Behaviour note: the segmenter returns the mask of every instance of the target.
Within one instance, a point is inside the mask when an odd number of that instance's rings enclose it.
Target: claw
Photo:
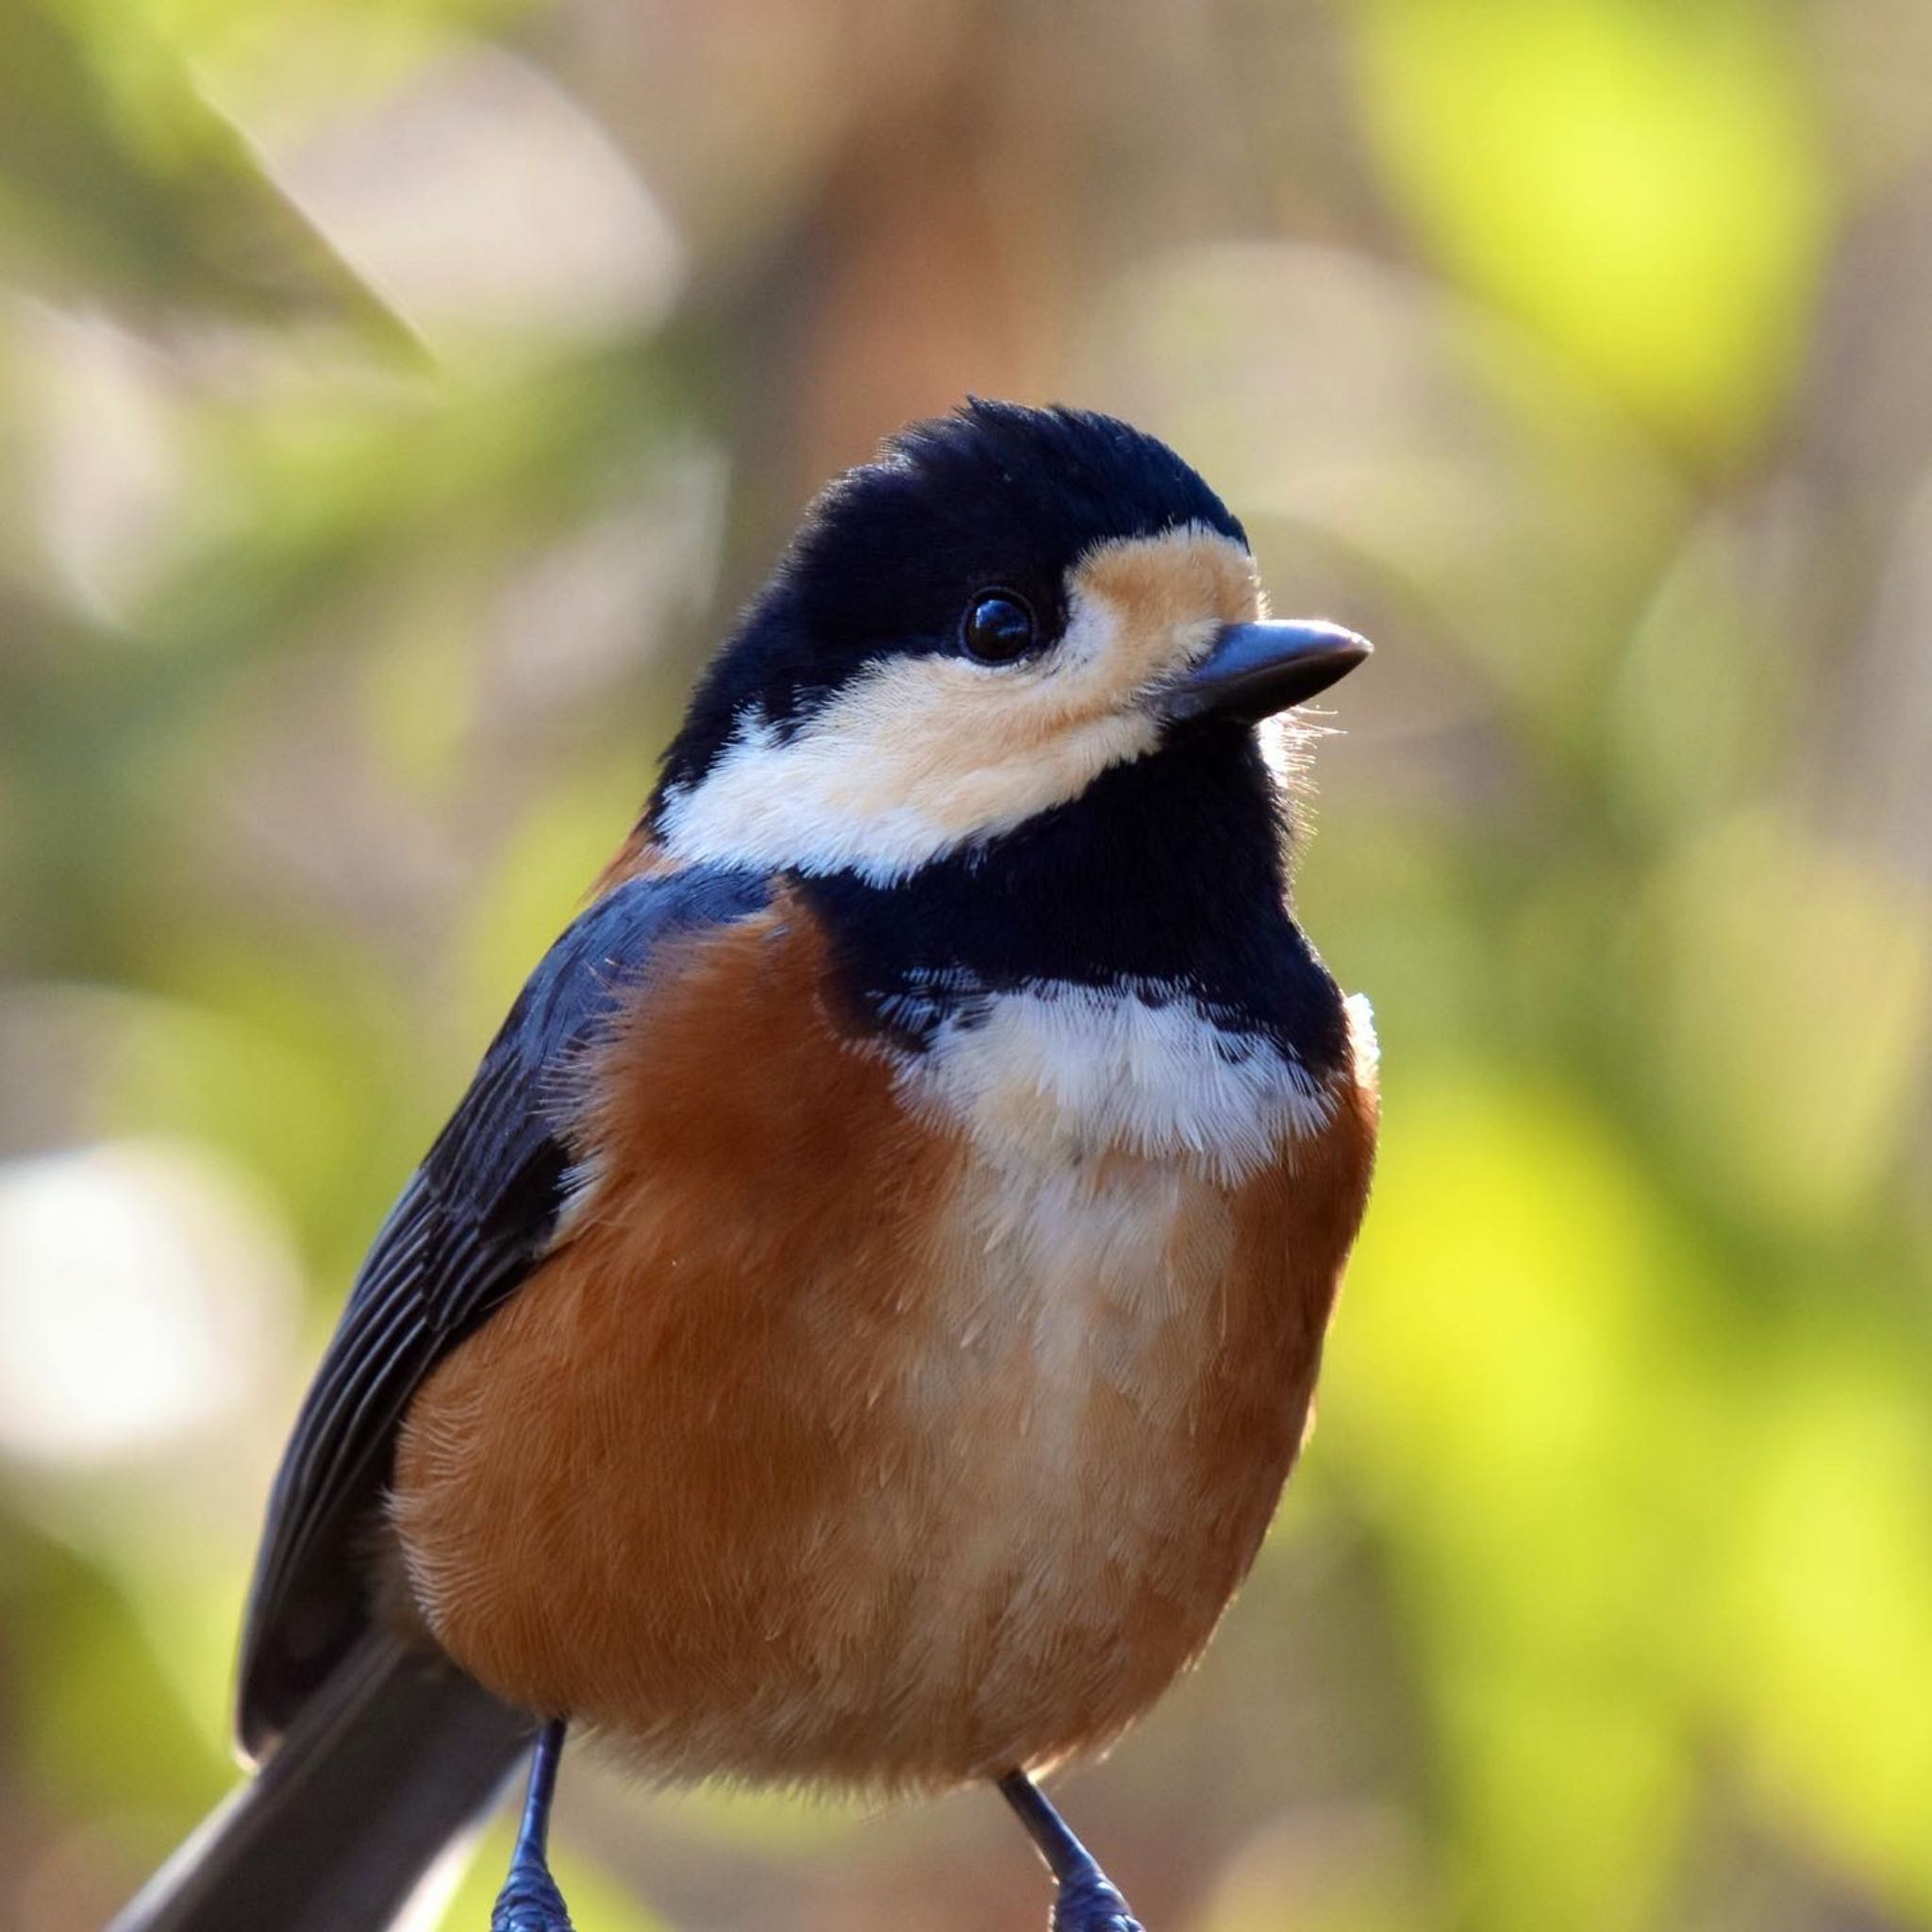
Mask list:
[[[1091,1879],[1081,1877],[1062,1887],[1058,1896],[1052,1918],[1052,1932],[1144,1932],[1139,1922],[1133,1918],[1123,1895],[1109,1882],[1097,1875]]]
[[[575,1932],[564,1901],[547,1870],[528,1868],[513,1869],[492,1909],[490,1932]]]

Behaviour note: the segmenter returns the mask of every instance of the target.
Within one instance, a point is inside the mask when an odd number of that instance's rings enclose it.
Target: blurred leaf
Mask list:
[[[1378,1207],[1352,1272],[1327,1385],[1326,1447],[1344,1441],[1391,1530],[1411,1638],[1426,1659],[1441,1787],[1489,1927],[1642,1924],[1669,1871],[1690,1789],[1675,1737],[1683,1649],[1695,1629],[1678,1616],[1673,1587],[1712,1493],[1656,1496],[1652,1477],[1701,1448],[1701,1426],[1658,1348],[1669,1305],[1690,1299],[1690,1270],[1658,1202],[1588,1111],[1566,1097],[1471,1076],[1391,1067]]]
[[[1746,1739],[1756,1783],[1774,1809],[1798,1815],[1833,1855],[1878,1875],[1900,1908],[1932,1915],[1932,1851],[1924,1828],[1924,1795],[1932,1790],[1932,1457],[1924,1430],[1924,1359],[1870,1353],[1842,1334],[1809,1334],[1764,1388],[1764,1453],[1751,1472],[1750,1496],[1734,1524],[1735,1554],[1726,1602],[1729,1634],[1722,1686]]]
[[[1625,812],[1653,835],[1672,833],[1687,822],[1729,808],[1761,788],[1774,771],[1792,709],[1794,653],[1780,630],[1781,613],[1767,596],[1755,595],[1751,563],[1735,531],[1717,521],[1697,530],[1663,575],[1629,642],[1605,722],[1615,780]]]
[[[128,8],[58,7],[49,0],[12,0],[0,16],[0,239],[9,273],[61,298],[208,311],[248,319],[318,317],[351,325],[374,341],[416,355],[415,340],[269,178],[236,130],[200,96],[179,58]]]
[[[76,1811],[145,1810],[166,1793],[185,1802],[183,1810],[211,1802],[225,1780],[206,1750],[200,1714],[184,1713],[135,1613],[106,1577],[68,1552],[42,1544],[33,1552],[32,1592],[24,1605],[9,1606],[8,1633],[18,1656],[8,1687],[18,1700],[8,1716],[22,1757],[51,1795]]]
[[[1356,28],[1369,124],[1394,192],[1426,248],[1475,290],[1528,321],[1689,455],[1720,463],[1755,447],[1790,385],[1801,352],[1824,246],[1828,201],[1819,132],[1781,10],[1737,0],[1372,0],[1345,15]]]
[[[1633,988],[1650,1035],[1649,1067],[1681,1146],[1730,1202],[1763,1228],[1827,1236],[1867,1210],[1904,1150],[1924,1095],[1924,1061],[1932,1038],[1932,905],[1907,881],[1820,841],[1780,814],[1754,810],[1705,826],[1658,874],[1640,926],[1649,969]]]
[[[179,946],[166,974],[195,997],[132,1002],[101,1110],[106,1124],[138,1133],[165,1133],[208,1143],[268,1185],[311,1240],[339,1230],[347,1209],[365,1203],[370,1154],[391,1151],[368,1124],[384,1083],[371,1070],[388,1065],[388,1039],[358,1010],[369,1003],[361,987],[350,997],[348,964],[369,967],[310,945],[294,965],[287,949],[230,924],[218,939]],[[398,1165],[375,1185],[391,1190],[406,1168]]]

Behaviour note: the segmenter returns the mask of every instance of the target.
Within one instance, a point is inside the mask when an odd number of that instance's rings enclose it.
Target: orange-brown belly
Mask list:
[[[683,1108],[657,1041],[652,1118],[611,1127],[597,1204],[570,1244],[437,1372],[414,1404],[399,1449],[394,1516],[417,1602],[441,1643],[508,1700],[599,1726],[659,1774],[927,1786],[1042,1762],[1108,1740],[1141,1711],[1199,1650],[1258,1546],[1303,1428],[1329,1299],[1355,1217],[1309,1208],[1367,1171],[1365,1147],[1312,1156],[1234,1188],[1154,1158],[1110,1152],[1055,1167],[992,1158],[901,1109],[888,1069],[797,1024],[807,1000],[761,1042],[740,1034],[734,1063],[762,1066],[760,1092],[722,1089],[715,1058]]]

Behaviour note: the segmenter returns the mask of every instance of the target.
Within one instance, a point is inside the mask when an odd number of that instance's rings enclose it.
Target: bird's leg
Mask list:
[[[1024,1773],[1016,1771],[999,1779],[999,1789],[1019,1816],[1058,1882],[1058,1890],[1052,1918],[1052,1932],[1142,1932],[1123,1897],[1040,1790]]]
[[[539,1733],[531,1764],[525,1805],[508,1875],[496,1900],[491,1922],[491,1932],[573,1932],[568,1910],[547,1865],[547,1833],[566,1727],[562,1719],[547,1722]]]

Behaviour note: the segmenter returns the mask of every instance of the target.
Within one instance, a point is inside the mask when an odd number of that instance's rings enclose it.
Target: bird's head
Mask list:
[[[1200,476],[1160,441],[1106,415],[974,401],[952,415],[910,426],[874,462],[846,473],[817,499],[779,568],[699,686],[650,809],[650,828],[674,858],[889,881],[993,842],[1081,798],[1108,773],[1214,739],[1245,753],[1255,722],[1311,697],[1360,662],[1369,645],[1331,624],[1269,621],[1243,529]]]

